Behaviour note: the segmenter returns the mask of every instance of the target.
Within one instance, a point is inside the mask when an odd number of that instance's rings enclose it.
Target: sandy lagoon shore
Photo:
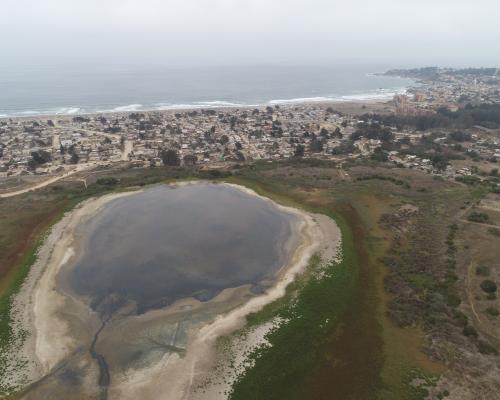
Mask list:
[[[340,245],[340,232],[334,221],[323,215],[314,215],[296,209],[273,204],[282,210],[297,216],[294,230],[297,239],[287,264],[281,268],[272,286],[260,295],[251,294],[249,285],[224,290],[210,301],[202,303],[192,298],[180,300],[165,308],[151,311],[140,315],[128,315],[125,309],[109,322],[95,346],[107,361],[111,377],[107,390],[104,394],[98,383],[100,377],[97,362],[90,356],[89,348],[101,323],[97,315],[87,305],[59,290],[56,279],[59,272],[72,258],[78,245],[75,230],[81,223],[97,214],[107,204],[117,198],[133,195],[137,191],[107,195],[86,201],[64,216],[52,229],[39,251],[38,258],[14,303],[15,331],[28,331],[27,339],[12,346],[17,358],[27,361],[24,369],[12,368],[4,379],[22,385],[32,383],[24,398],[37,400],[47,398],[86,399],[98,398],[121,399],[157,399],[224,398],[223,392],[226,388],[219,383],[207,388],[202,397],[195,389],[210,377],[217,358],[215,346],[218,337],[229,334],[244,326],[246,315],[283,296],[286,286],[305,269],[312,254],[320,251],[324,260],[335,257]],[[253,347],[263,339],[263,329],[247,337]],[[262,197],[251,190],[237,185],[230,185],[251,195]]]

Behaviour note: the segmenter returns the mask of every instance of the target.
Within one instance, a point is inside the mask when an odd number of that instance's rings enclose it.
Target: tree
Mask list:
[[[332,151],[332,155],[348,154],[351,153],[355,152],[356,150],[352,141],[348,141],[348,142],[340,144],[339,146],[333,148]]]
[[[238,161],[242,162],[245,161],[245,157],[243,153],[241,151],[237,151],[236,150],[235,155]]]
[[[198,160],[196,155],[189,154],[183,157],[183,159],[184,165],[189,166],[194,166]]]
[[[160,153],[160,157],[162,161],[165,166],[179,166],[180,164],[180,159],[177,151],[172,149],[167,149],[169,150],[162,150]]]
[[[80,158],[77,153],[73,152],[70,159],[70,163],[72,164],[76,164],[78,163]]]
[[[31,158],[28,163],[28,168],[32,170],[34,170],[41,165],[42,165],[50,161],[51,161],[51,154],[43,150],[39,150],[31,153]]]
[[[373,154],[371,155],[371,159],[376,161],[383,162],[384,162],[388,160],[388,158],[387,154],[383,151],[381,147],[377,147],[376,149],[375,147]]]
[[[145,114],[141,113],[138,113],[134,112],[130,114],[129,114],[128,118],[133,120],[140,121],[140,120],[145,118]]]
[[[339,127],[336,127],[336,128],[333,135],[334,137],[339,138],[341,139],[343,136]]]
[[[435,154],[431,156],[430,157],[433,167],[441,171],[447,170],[446,169],[449,163],[447,159],[443,155],[439,154]]]
[[[220,138],[220,143],[223,145],[227,144],[229,141],[229,139],[227,135],[222,135]]]
[[[322,140],[317,139],[314,135],[310,143],[310,148],[311,152],[318,153],[322,151],[323,149],[323,144]]]
[[[468,133],[461,131],[456,131],[449,134],[448,133],[448,137],[452,140],[457,142],[461,142],[470,141],[471,139],[471,135]]]
[[[33,159],[35,163],[40,164],[44,164],[50,161],[51,161],[51,156],[49,152],[42,150],[38,150],[40,151],[32,152],[32,154],[31,154]]]
[[[378,138],[382,141],[388,143],[386,142],[391,142],[394,138],[394,134],[389,130],[388,129],[384,129],[379,133]]]
[[[90,119],[86,117],[81,116],[77,116],[73,118],[73,122],[80,123],[86,122],[90,122]]]
[[[231,115],[230,122],[231,129],[235,130],[234,129],[235,127],[238,122],[238,118],[237,117],[233,115],[232,117]]]
[[[302,144],[298,144],[295,149],[294,156],[297,157],[303,157],[305,152],[305,149],[303,145]]]

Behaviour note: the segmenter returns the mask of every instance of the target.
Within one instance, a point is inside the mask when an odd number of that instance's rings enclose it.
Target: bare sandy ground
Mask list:
[[[117,322],[106,338],[108,343],[115,333],[126,330],[127,326],[136,327],[151,320],[167,319],[177,309],[194,311],[199,307],[211,307],[217,311],[217,304],[230,304],[230,309],[189,331],[185,353],[182,357],[176,352],[166,352],[160,359],[145,366],[136,366],[112,372],[109,399],[182,399],[199,398],[196,388],[209,377],[217,360],[215,346],[217,338],[222,335],[227,335],[244,326],[246,315],[259,310],[265,305],[284,295],[286,286],[305,269],[312,254],[320,251],[325,259],[330,259],[338,255],[340,232],[334,221],[323,215],[312,215],[296,209],[276,205],[281,209],[296,216],[298,241],[288,265],[282,268],[274,286],[260,296],[248,296],[248,288],[237,288],[225,290],[205,306],[192,299],[182,300],[164,310],[155,310],[130,320],[130,324]],[[138,192],[128,192],[108,195],[82,203],[78,208],[64,216],[62,220],[55,225],[39,251],[38,258],[15,301],[16,331],[24,330],[30,333],[25,341],[13,348],[21,358],[28,361],[27,367],[20,370],[12,369],[7,377],[1,378],[22,384],[38,380],[55,369],[69,356],[78,352],[90,342],[99,324],[98,318],[85,304],[57,290],[57,274],[74,254],[76,227],[94,215],[113,199],[133,194]],[[263,339],[267,327],[248,339],[254,346]],[[215,387],[202,398],[225,398],[220,393],[221,387]],[[237,185],[230,185],[257,197],[255,192]]]
[[[83,203],[76,209],[66,214],[52,229],[37,254],[37,259],[14,302],[12,310],[15,322],[13,328],[15,337],[20,337],[19,332],[29,332],[25,341],[19,340],[13,343],[11,350],[17,354],[17,358],[27,362],[26,366],[21,369],[13,367],[8,369],[8,373],[0,378],[4,381],[14,384],[22,384],[35,381],[45,375],[67,355],[80,346],[82,337],[90,335],[89,327],[97,324],[97,320],[91,324],[92,316],[84,305],[62,294],[56,290],[56,276],[62,266],[69,261],[73,253],[74,230],[85,218],[89,218],[101,209],[105,204],[114,199],[132,194],[124,193],[107,195],[97,199],[92,199]],[[57,315],[61,308],[72,309],[73,316],[85,317],[85,321],[79,321],[83,329],[76,335],[69,331],[69,326],[66,319]],[[67,308],[69,302],[72,307]]]

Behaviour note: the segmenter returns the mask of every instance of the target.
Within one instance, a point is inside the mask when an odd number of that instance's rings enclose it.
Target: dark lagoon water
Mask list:
[[[295,217],[280,210],[271,203],[228,186],[209,183],[197,183],[183,186],[159,186],[134,195],[112,201],[98,214],[79,229],[82,239],[82,252],[75,264],[66,271],[65,281],[75,293],[89,299],[93,309],[111,311],[131,302],[136,305],[138,313],[167,305],[178,299],[193,296],[203,301],[209,300],[223,289],[248,284],[255,285],[272,276],[286,262],[291,244],[291,222]]]

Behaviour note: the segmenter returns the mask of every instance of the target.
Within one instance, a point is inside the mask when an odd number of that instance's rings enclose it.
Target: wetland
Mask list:
[[[22,397],[28,399],[63,398],[82,399],[132,398],[140,392],[145,398],[155,398],[166,393],[172,398],[181,398],[189,393],[195,377],[209,369],[216,339],[243,326],[247,315],[280,296],[297,271],[304,268],[320,241],[321,231],[310,215],[295,209],[281,206],[240,186],[200,181],[156,186],[133,192],[113,193],[85,201],[56,224],[42,246],[39,256],[20,295],[18,307],[27,330],[32,331],[22,349],[28,361],[31,384]],[[157,382],[167,382],[168,388],[157,389]]]

